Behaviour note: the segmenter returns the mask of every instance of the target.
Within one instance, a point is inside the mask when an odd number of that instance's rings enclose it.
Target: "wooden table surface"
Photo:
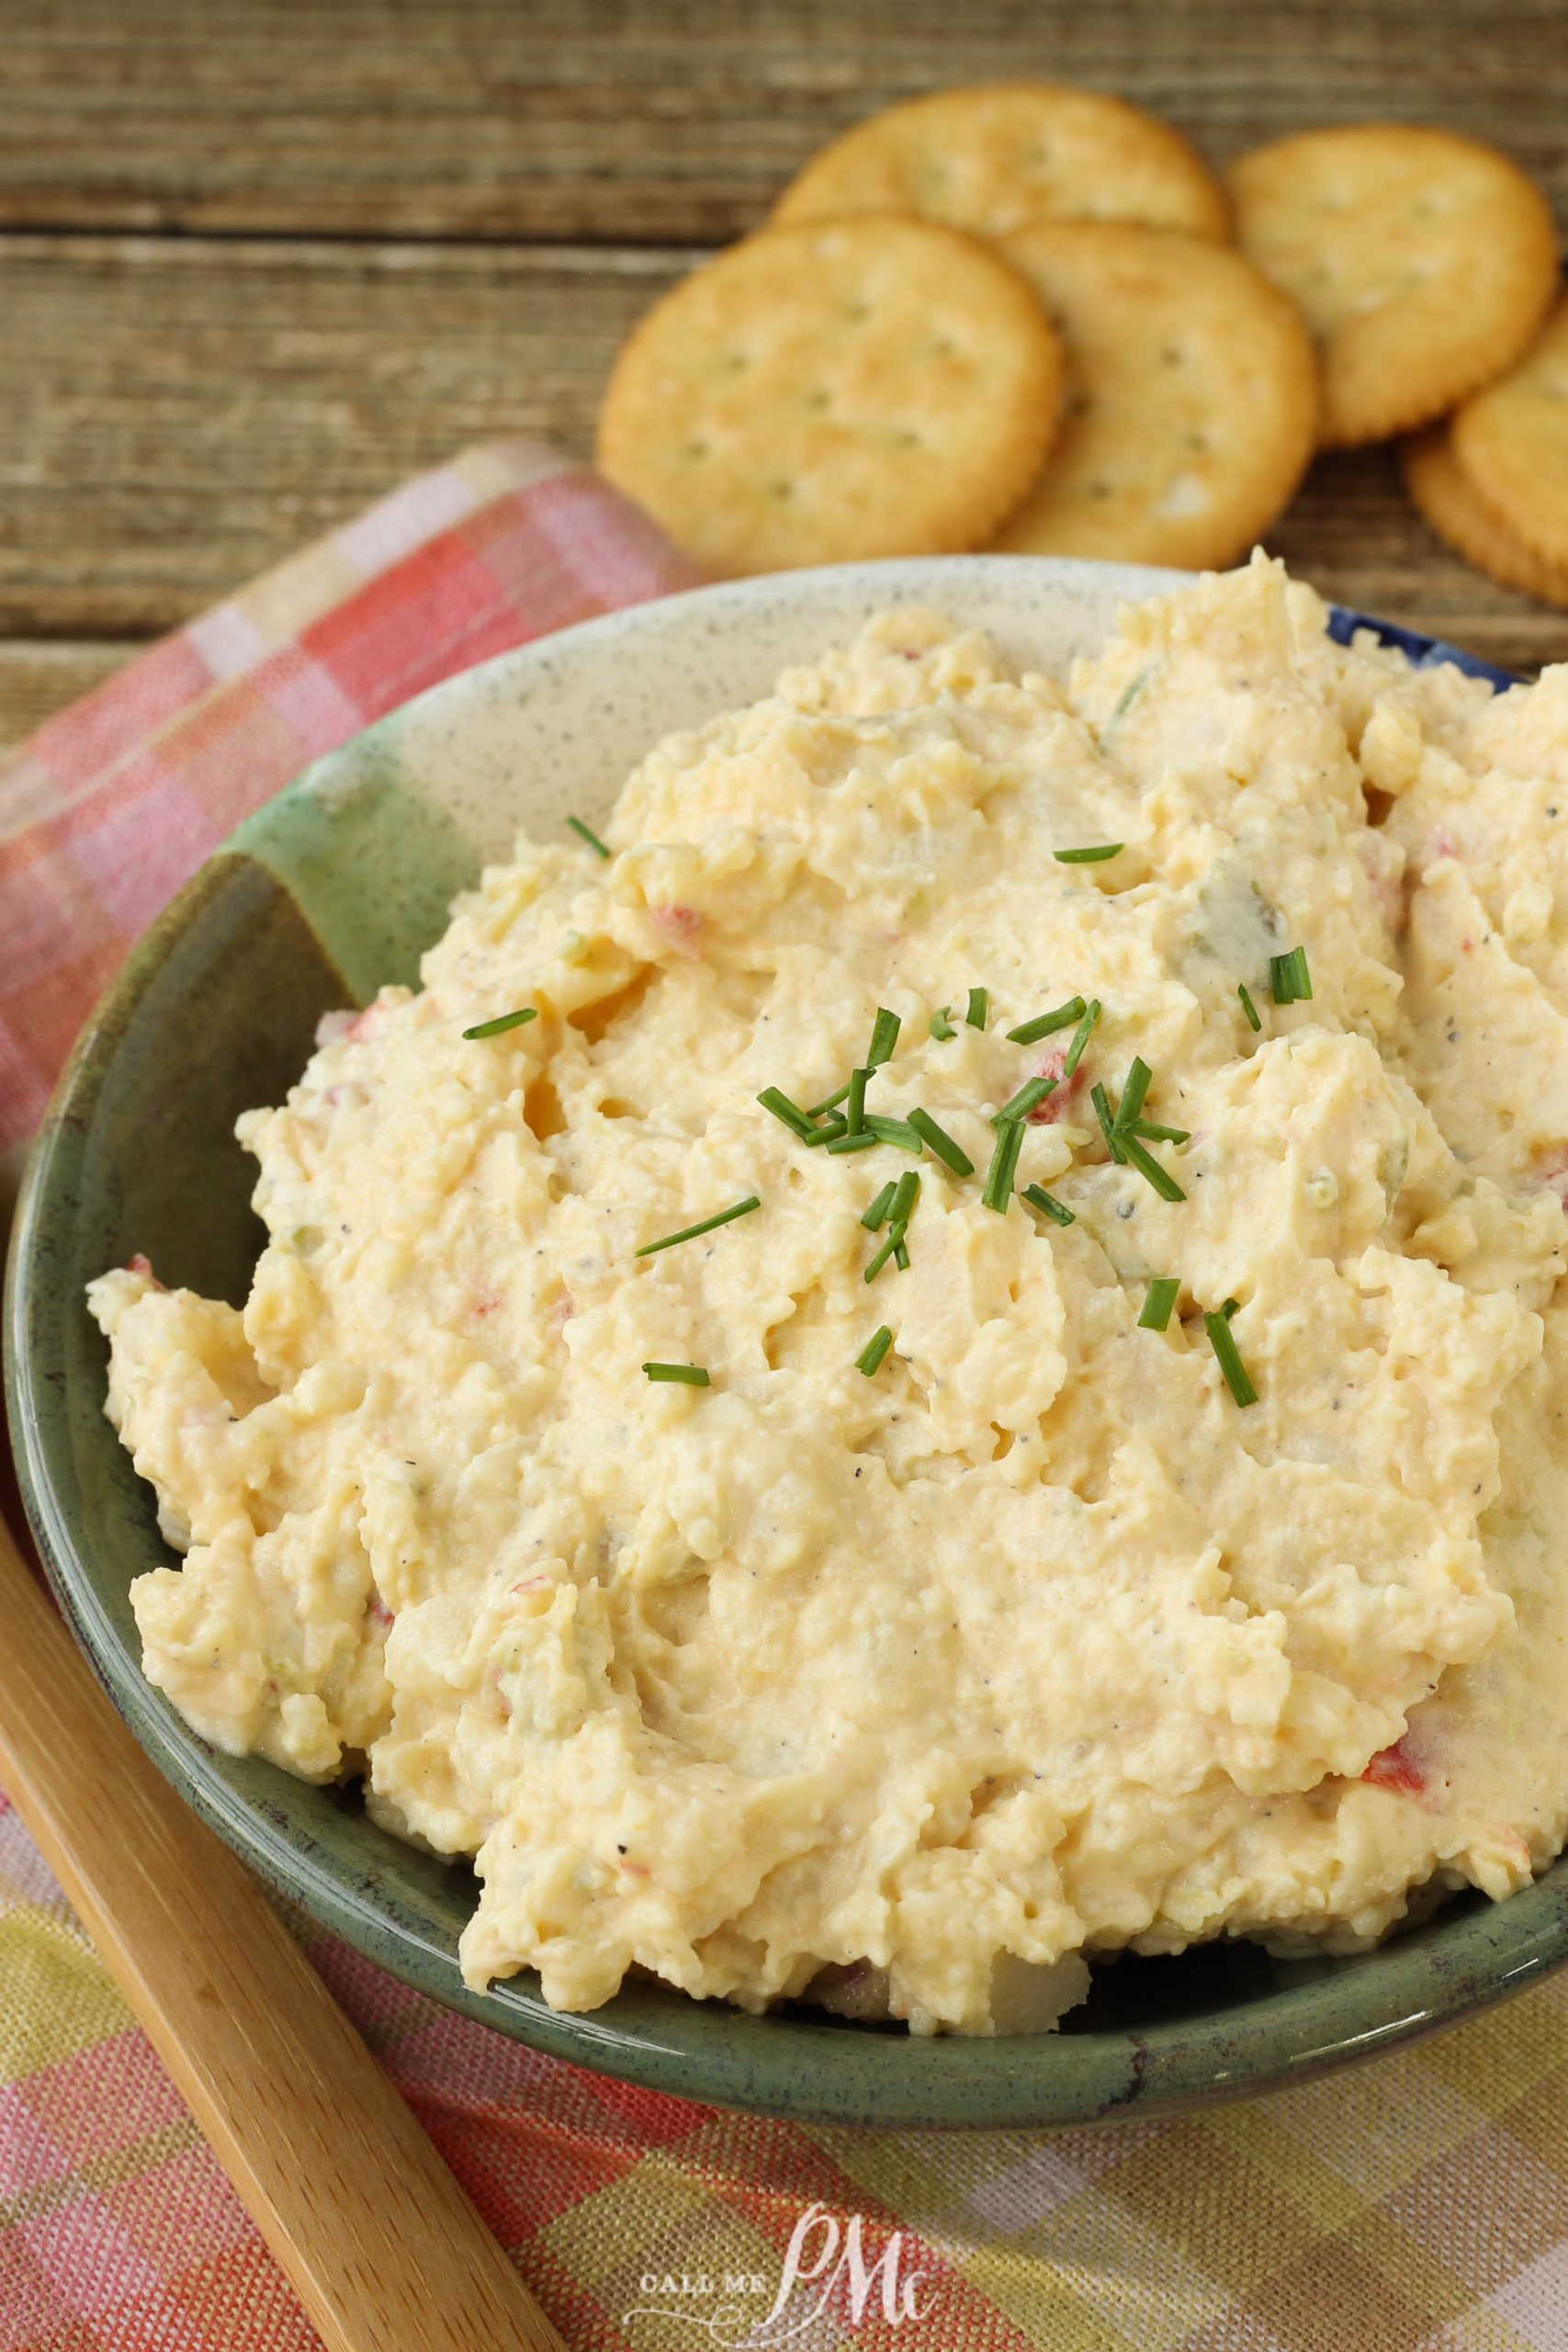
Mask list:
[[[1382,116],[1438,122],[1498,141],[1541,180],[1568,227],[1568,10],[1563,0],[1278,0],[1234,6],[1183,0],[0,0],[0,744],[16,739],[136,648],[399,481],[476,438],[524,429],[585,454],[606,364],[630,322],[696,254],[758,223],[784,178],[824,137],[887,100],[954,81],[1043,74],[1110,88],[1170,115],[1217,163],[1286,128]],[[1568,618],[1477,576],[1434,540],[1406,505],[1385,450],[1322,461],[1270,543],[1332,596],[1427,627],[1517,667],[1568,657]]]

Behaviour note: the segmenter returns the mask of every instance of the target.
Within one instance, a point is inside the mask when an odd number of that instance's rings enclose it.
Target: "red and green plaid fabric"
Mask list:
[[[1170,2123],[1138,2121],[1062,2134],[859,2132],[773,2124],[626,2087],[545,2058],[433,2005],[300,1922],[310,1954],[578,2352],[703,2352],[754,2341],[835,2352],[1568,2352],[1568,1977],[1416,2048],[1316,2083]],[[586,473],[524,444],[477,450],[416,482],[160,645],[41,732],[0,775],[0,1147],[24,1144],[75,1030],[138,933],[235,822],[306,763],[412,694],[474,661],[592,614],[689,584],[689,573],[645,522]],[[0,1800],[0,2352],[307,2352],[318,2340],[15,1816]],[[795,2242],[800,2273],[784,2310],[771,2320]],[[856,2295],[851,2236],[871,2283]]]

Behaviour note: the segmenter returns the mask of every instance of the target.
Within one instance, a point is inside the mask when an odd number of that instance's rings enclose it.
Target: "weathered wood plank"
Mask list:
[[[1378,6],[1270,0],[1125,0],[1112,8],[1047,0],[794,0],[787,8],[695,0],[0,0],[0,224],[692,243],[723,239],[757,221],[783,180],[826,135],[889,99],[948,82],[1043,74],[1109,87],[1171,114],[1218,160],[1283,128],[1380,115],[1433,120],[1499,140],[1549,184],[1568,223],[1568,51],[1560,0],[1382,0]]]
[[[542,434],[574,454],[587,453],[604,368],[631,320],[690,257],[659,253],[13,236],[0,244],[0,635],[130,636],[161,630],[325,530],[406,476],[479,439],[518,431]]]
[[[522,429],[585,454],[604,369],[626,326],[691,255],[637,250],[607,252],[12,236],[0,245],[0,636],[131,639],[163,630],[352,513],[399,480],[475,439]],[[1273,539],[1297,568],[1339,599],[1431,628],[1518,667],[1568,656],[1568,618],[1485,582],[1435,542],[1406,503],[1386,451],[1324,460]]]

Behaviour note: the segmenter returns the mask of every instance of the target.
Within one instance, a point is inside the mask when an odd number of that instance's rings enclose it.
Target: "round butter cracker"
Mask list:
[[[1067,394],[1062,431],[1042,474],[996,543],[1003,551],[1051,553],[1202,568],[1225,566],[1241,556],[1287,503],[1314,450],[1316,421],[1316,369],[1310,340],[1293,308],[1235,251],[1206,241],[1120,224],[1040,222],[1015,232],[999,249],[1036,291],[1062,336],[1066,354]]]
[[[1563,300],[1540,335],[1512,372],[1461,408],[1451,422],[1454,456],[1503,531],[1536,552],[1551,572],[1568,574],[1568,300]]]
[[[1321,349],[1324,368],[1323,440],[1329,446],[1351,446],[1401,433],[1433,419],[1509,368],[1528,346],[1552,296],[1558,273],[1556,239],[1550,208],[1534,184],[1504,155],[1484,144],[1438,129],[1379,123],[1307,131],[1280,140],[1239,158],[1228,174],[1240,243],[1251,259],[1298,305]]]
[[[1568,609],[1568,560],[1555,564],[1510,530],[1483,496],[1457,450],[1451,428],[1447,422],[1411,437],[1401,448],[1401,469],[1411,500],[1435,533],[1480,571],[1506,585],[1520,589],[1553,605]]]
[[[780,199],[773,219],[780,224],[873,212],[915,215],[997,239],[1035,218],[1128,220],[1222,239],[1230,232],[1223,192],[1188,141],[1159,119],[1109,95],[1044,82],[949,89],[905,102],[852,127],[808,162]]]
[[[649,511],[683,551],[714,574],[731,575],[852,560],[964,550],[985,544],[1031,483],[1056,425],[1062,377],[1061,347],[1032,293],[1010,268],[975,241],[952,230],[906,219],[871,218],[765,232],[729,249],[676,286],[637,325],[615,365],[599,419],[598,462],[609,480]]]

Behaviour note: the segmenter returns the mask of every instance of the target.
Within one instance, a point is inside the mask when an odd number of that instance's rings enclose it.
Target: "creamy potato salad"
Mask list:
[[[241,1121],[270,1237],[243,1313],[124,1269],[91,1286],[112,1350],[108,1409],[183,1558],[134,1588],[147,1674],[205,1739],[319,1781],[360,1774],[380,1823],[475,1866],[482,1889],[461,1953],[470,1984],[536,1968],[550,2004],[592,2008],[635,1970],[753,2008],[803,1995],[931,2033],[1048,2025],[1086,1989],[1085,1956],[1230,1934],[1363,1946],[1442,1887],[1509,1894],[1560,1849],[1568,1809],[1568,668],[1509,693],[1327,634],[1319,600],[1265,560],[1124,614],[1113,641],[1061,684],[931,614],[894,610],[755,705],[659,745],[628,780],[604,836],[527,842],[459,901],[422,980],[322,1023],[319,1049],[285,1104]]]

